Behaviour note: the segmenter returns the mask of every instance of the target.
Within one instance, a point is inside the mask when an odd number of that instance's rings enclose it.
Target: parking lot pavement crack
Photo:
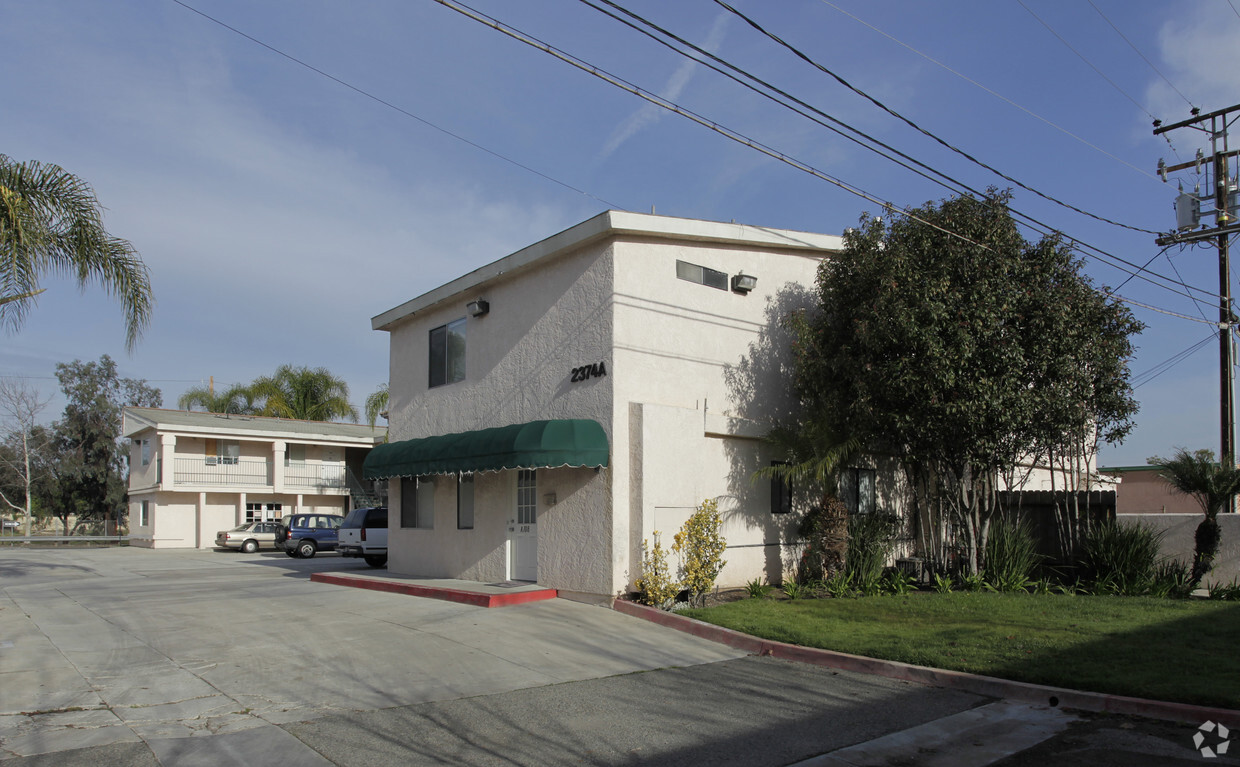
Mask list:
[[[251,726],[266,725],[267,721],[251,713],[251,708],[207,679],[204,673],[216,667],[215,663],[204,663],[200,660],[181,663],[149,642],[129,631],[97,610],[90,604],[54,587],[53,592],[70,605],[87,613],[105,624],[128,644],[154,654],[165,667],[153,675],[156,680],[166,683],[178,671],[192,677],[195,685],[203,685],[210,692],[184,696],[166,695],[161,698],[159,689],[152,690],[144,686],[133,687],[127,676],[104,673],[93,673],[81,657],[90,651],[68,649],[58,642],[54,632],[40,628],[51,644],[65,661],[91,690],[99,704],[83,708],[110,711],[117,719],[116,725],[126,727],[136,737],[146,742],[153,733],[164,735],[170,729],[184,736],[209,727],[204,723],[214,717],[227,716],[244,718],[252,722]],[[248,729],[231,720],[227,725],[229,730]],[[132,686],[112,686],[117,680],[130,682]],[[37,615],[30,619],[37,627],[40,621]],[[134,700],[135,695],[150,698],[146,700]],[[176,683],[174,678],[168,688],[174,688]]]

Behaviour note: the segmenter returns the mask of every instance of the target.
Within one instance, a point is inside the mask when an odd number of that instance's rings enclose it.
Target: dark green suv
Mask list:
[[[300,513],[285,517],[282,521],[285,526],[280,544],[289,557],[311,558],[319,551],[334,551],[338,542],[338,530],[344,519],[341,515],[314,513]]]

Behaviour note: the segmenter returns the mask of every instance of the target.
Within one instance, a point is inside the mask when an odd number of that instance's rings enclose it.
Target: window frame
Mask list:
[[[467,328],[467,318],[462,317],[430,330],[428,334],[428,390],[464,381],[466,376]]]
[[[519,469],[517,473],[516,488],[516,525],[532,525],[537,524],[538,493],[537,471],[533,469]]]
[[[841,494],[850,514],[869,514],[877,511],[877,473],[875,469],[862,467],[849,467],[843,471]],[[864,499],[866,501],[865,508],[861,507],[863,498],[861,497],[862,485],[862,478],[868,479],[868,497]]]
[[[677,278],[683,280],[724,291],[729,291],[729,278],[727,273],[718,270],[677,259],[676,264],[676,270]]]
[[[405,529],[415,529],[430,530],[434,529],[434,481],[433,477],[402,477],[400,491],[400,528]],[[427,489],[423,489],[424,484]]]
[[[774,515],[788,514],[792,512],[792,501],[793,489],[791,481],[782,477],[772,476],[770,480],[770,512]],[[771,466],[790,465],[788,461],[771,461]]]
[[[458,473],[457,478],[457,530],[474,530],[475,512],[475,475],[471,473]],[[468,488],[467,493],[464,488]]]

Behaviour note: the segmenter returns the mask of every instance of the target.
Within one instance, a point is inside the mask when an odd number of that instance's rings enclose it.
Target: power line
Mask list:
[[[1153,114],[1112,80],[1060,35],[1046,22],[1033,11],[1021,0],[1016,0],[1021,6],[1054,36],[1116,90],[1135,105],[1139,109],[1153,120],[1157,119]]]
[[[944,233],[988,250],[986,246],[957,233],[921,219],[910,211],[892,202],[883,200],[853,185],[735,131],[712,121],[651,93],[479,12],[444,0],[435,0],[441,4],[510,37],[540,50],[656,105],[678,114],[726,137],[874,203],[885,209],[895,211]],[[496,157],[578,193],[588,196],[614,208],[621,208],[588,192],[578,189],[431,123],[362,89],[306,63],[179,0],[171,1],[285,58],[373,100]],[[1140,274],[1141,268],[1119,257],[1076,239],[1066,238],[1073,244],[1096,252],[1104,260],[1116,261],[1109,266],[1131,273],[1154,285],[1194,300],[1193,296],[1154,281]],[[1039,221],[1015,212],[1048,232],[1054,230]],[[1152,307],[1145,307],[1173,316],[1184,316]],[[1170,278],[1150,272],[1161,279],[1171,282]],[[1135,273],[1120,264],[1136,269]],[[1209,292],[1195,289],[1204,294]]]
[[[723,0],[714,0],[714,2],[742,19],[754,29],[791,52],[796,56],[834,79],[842,85],[915,130],[944,147],[1013,184],[1057,205],[1102,222],[1133,231],[1157,235],[1163,233],[1121,223],[1087,211],[1033,188],[1002,172],[934,134],[849,82],[775,34],[767,30],[755,21]]]
[[[705,66],[750,90],[806,118],[848,140],[956,193],[964,190],[978,197],[985,197],[984,193],[916,159],[854,127],[824,112],[745,70],[694,44],[611,0],[599,1],[703,56],[711,61],[698,59],[648,31],[594,4],[593,0],[579,0],[584,4],[633,29],[675,52]],[[1143,271],[1169,283],[1176,283],[1172,279],[1134,264],[1098,248],[1073,238],[1067,238],[1076,245],[1096,252],[1095,257],[1113,267],[1158,287],[1168,290],[1195,301],[1196,297],[1159,283],[1142,275]],[[1016,209],[1008,207],[1013,216],[1024,221],[1029,227],[1044,234],[1055,232],[1054,228]],[[895,158],[823,121],[825,119],[908,161]],[[907,163],[911,163],[956,185],[955,187],[912,167]],[[794,103],[789,104],[750,83],[753,82]],[[746,82],[712,64],[712,60],[751,82]],[[1205,291],[1185,285],[1181,279],[1179,283],[1189,290]]]
[[[282,57],[365,97],[448,136],[510,164],[578,194],[595,200],[610,208],[620,209],[624,208],[519,162],[498,152],[464,137],[312,65],[242,31],[180,0],[170,0],[178,5]]]
[[[461,3],[450,0],[433,0],[439,4],[522,43],[534,48],[646,101],[688,119],[725,137],[836,186],[841,189],[892,211],[898,211],[910,219],[931,227],[951,237],[959,239],[986,250],[990,248],[967,237],[920,218],[909,210],[892,202],[884,200],[854,185],[760,142],[644,89],[530,35]]]
[[[1109,152],[1095,144],[1031,110],[934,58],[859,17],[827,0],[820,0],[822,3],[923,58],[972,85],[978,88],[1094,150],[1154,180],[1160,180],[1157,175]]]
[[[1216,326],[1218,324],[1207,319],[1200,319],[1187,315],[1167,310],[1131,299],[1108,291],[1107,295],[1123,302],[1148,310],[1162,314],[1198,323],[1207,324]]]
[[[1211,334],[1202,340],[1147,370],[1132,377],[1131,384],[1133,389],[1139,388],[1144,385],[1151,382],[1164,373],[1170,370],[1215,340],[1215,335]]]
[[[1153,63],[1142,52],[1098,7],[1092,0],[1087,0],[1091,6],[1098,14],[1150,67],[1167,84],[1192,108],[1197,108]]]

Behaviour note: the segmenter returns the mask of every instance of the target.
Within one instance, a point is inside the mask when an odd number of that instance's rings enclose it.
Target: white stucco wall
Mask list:
[[[638,240],[617,244],[615,381],[616,445],[630,444],[630,450],[613,449],[616,498],[627,498],[629,530],[618,530],[612,576],[618,590],[629,590],[640,569],[642,542],[660,529],[665,547],[694,508],[706,498],[716,498],[725,521],[724,535],[730,547],[720,586],[740,585],[757,576],[777,581],[788,554],[780,542],[791,537],[786,519],[772,517],[769,508],[769,483],[751,483],[752,473],[771,459],[756,438],[790,411],[788,341],[779,324],[786,313],[812,305],[812,291],[820,254],[691,243]],[[757,277],[757,289],[745,296],[676,278],[678,260],[734,275],[740,272]],[[642,434],[629,432],[640,425]]]
[[[480,271],[474,288],[468,276],[376,318],[374,325],[390,332],[390,437],[395,441],[552,418],[591,418],[602,424],[610,444],[610,467],[601,473],[539,470],[539,583],[565,590],[609,596],[627,591],[640,566],[641,540],[660,524],[668,540],[689,512],[706,497],[720,498],[734,550],[724,577],[731,585],[762,575],[776,580],[786,522],[770,519],[767,484],[750,486],[749,474],[766,459],[755,437],[786,410],[787,359],[778,324],[786,312],[808,305],[819,258],[839,239],[711,223],[620,214],[650,228],[649,235],[624,229],[566,250],[533,246]],[[512,478],[502,473],[486,494],[483,480],[476,487],[476,527],[467,536],[449,528],[433,531],[390,529],[389,570],[396,573],[486,579],[495,577],[513,499],[501,486]],[[489,314],[466,320],[466,380],[428,389],[429,330],[466,316],[466,303],[479,298],[490,302]],[[747,296],[677,279],[677,259],[733,275],[743,271],[758,278],[758,288]],[[573,384],[572,368],[605,363],[608,375]],[[565,487],[552,507],[543,502],[548,481]],[[484,524],[502,529],[483,533]]]
[[[578,383],[570,382],[572,368],[601,361],[610,366],[612,260],[609,246],[596,242],[471,293],[418,314],[391,330],[390,439],[394,441],[555,418],[588,418],[598,421],[610,438],[611,378],[605,376]],[[389,570],[398,573],[499,581],[506,577],[506,533],[515,500],[511,472],[480,474],[475,485],[475,529],[465,532],[456,530],[455,482],[445,481],[436,485],[436,531],[399,529],[399,514],[393,514],[389,538]],[[586,530],[606,530],[611,508],[605,480],[593,479],[571,490],[564,507],[548,508],[543,501],[545,483],[564,481],[556,471],[539,470],[539,582],[568,590],[603,588],[600,579],[583,576],[575,558],[563,556],[543,540],[560,542],[572,534],[556,523],[571,509],[578,508]],[[466,315],[465,303],[482,297],[491,304],[488,315],[466,320],[466,380],[433,388],[428,387],[429,332]],[[597,541],[585,545],[585,551],[607,552]],[[396,493],[390,493],[390,506],[397,507]]]

